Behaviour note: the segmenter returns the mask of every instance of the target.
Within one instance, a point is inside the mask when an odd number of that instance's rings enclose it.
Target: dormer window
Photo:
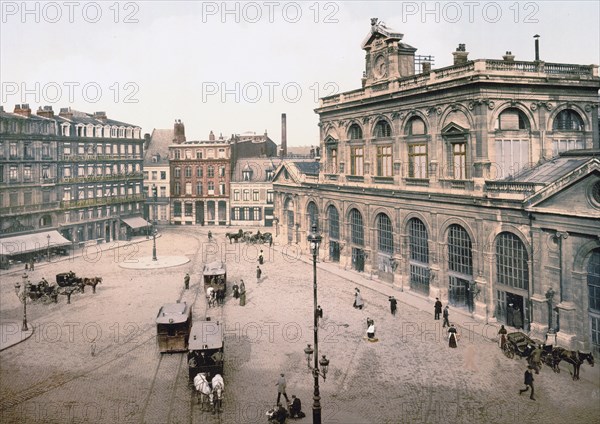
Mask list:
[[[243,181],[250,181],[252,172],[250,171],[243,171],[242,173],[243,177]]]
[[[153,155],[152,158],[152,163],[158,163],[159,159],[159,156],[157,155]]]
[[[266,180],[268,181],[272,181],[273,177],[273,170],[266,170]]]

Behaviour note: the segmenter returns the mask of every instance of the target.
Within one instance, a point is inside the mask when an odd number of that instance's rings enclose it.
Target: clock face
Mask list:
[[[375,77],[380,78],[385,77],[387,74],[387,65],[385,57],[382,54],[375,59],[374,65],[374,69],[373,67]]]

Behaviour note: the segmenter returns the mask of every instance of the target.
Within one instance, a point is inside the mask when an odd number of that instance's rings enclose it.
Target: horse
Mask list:
[[[84,293],[84,289],[86,285],[92,286],[93,292],[94,295],[96,292],[96,286],[100,283],[102,282],[102,277],[94,277],[92,278],[83,278],[82,284],[81,285],[81,289],[82,293]]]
[[[556,365],[556,369],[558,369],[558,365],[561,360],[563,360],[573,365],[573,371],[572,375],[574,380],[579,380],[579,373],[580,367],[586,360],[590,366],[594,367],[594,358],[592,353],[585,353],[578,351],[573,351],[569,350],[559,347],[553,349],[553,357]]]
[[[224,382],[223,378],[220,374],[216,374],[211,380],[212,388],[212,394],[213,414],[216,412],[220,412],[222,407],[222,403],[224,390]]]
[[[230,244],[232,244],[232,240],[236,240],[235,241],[237,244],[239,240],[243,236],[243,232],[241,235],[238,233],[226,233],[226,237],[230,242]]]
[[[209,308],[215,306],[216,306],[216,293],[214,288],[212,287],[208,287],[206,292],[206,296],[208,305]]]
[[[194,386],[197,392],[197,396],[199,396],[198,401],[201,405],[201,410],[205,410],[203,405],[211,405],[213,402],[213,392],[209,382],[208,381],[205,373],[198,373],[194,379]]]

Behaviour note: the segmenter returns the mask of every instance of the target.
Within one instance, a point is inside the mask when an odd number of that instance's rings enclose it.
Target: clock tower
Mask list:
[[[363,42],[362,47],[366,52],[366,66],[363,81],[363,86],[368,86],[391,80],[413,75],[415,71],[414,58],[414,54],[417,49],[411,46],[401,42],[403,34],[394,31],[387,27],[384,22],[379,22],[377,18],[371,18],[371,30]]]

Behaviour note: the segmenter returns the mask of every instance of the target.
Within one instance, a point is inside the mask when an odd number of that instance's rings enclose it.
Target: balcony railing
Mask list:
[[[84,183],[95,182],[118,181],[136,179],[143,179],[144,177],[143,172],[135,172],[131,173],[124,173],[106,175],[98,176],[95,175],[91,176],[82,176],[66,177],[62,177],[60,181],[62,183]]]
[[[61,155],[60,158],[61,161],[77,162],[86,161],[95,161],[118,160],[141,160],[143,159],[142,155],[131,155],[109,154],[76,154],[74,155]]]
[[[470,180],[443,179],[439,179],[442,188],[446,189],[450,189],[473,190],[474,188],[474,182]]]
[[[598,67],[594,65],[587,65],[565,64],[538,62],[510,61],[489,59],[480,59],[466,63],[433,70],[426,74],[417,74],[386,82],[373,85],[360,89],[325,97],[321,99],[320,107],[334,106],[344,102],[355,101],[394,92],[424,87],[430,84],[435,84],[455,78],[461,78],[478,75],[497,75],[501,77],[510,73],[525,76],[544,78],[550,75],[554,77],[559,76],[570,77],[577,80],[598,77]]]
[[[65,200],[60,202],[60,207],[63,209],[67,209],[85,207],[89,207],[109,205],[119,203],[127,203],[137,201],[144,201],[146,197],[142,194],[137,195],[123,196],[116,196],[97,198],[74,200]]]
[[[485,181],[485,191],[490,192],[498,192],[507,193],[524,194],[533,193],[539,189],[545,186],[544,184],[529,182],[517,182],[495,181]]]
[[[404,180],[406,185],[409,186],[429,187],[429,179],[425,178],[405,178]]]
[[[17,214],[46,211],[57,210],[60,206],[59,202],[47,202],[47,203],[28,205],[12,206],[8,207],[0,208],[0,215],[5,216]]]

